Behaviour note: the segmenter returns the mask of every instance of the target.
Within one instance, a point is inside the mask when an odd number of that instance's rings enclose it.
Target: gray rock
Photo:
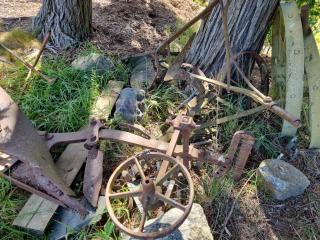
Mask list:
[[[148,55],[143,55],[145,56],[134,57],[129,60],[129,62],[133,69],[131,74],[130,83],[131,87],[139,89],[147,90],[153,85],[156,75],[153,65],[152,58]]]
[[[121,91],[121,92],[119,97],[116,103],[116,108],[115,115],[121,117],[125,120],[129,122],[133,122],[139,119],[143,116],[144,106],[145,91],[140,89],[130,88],[126,88]]]
[[[273,159],[271,160],[266,160],[262,161],[258,169],[258,173],[261,180],[264,186],[268,192],[270,192],[273,197],[278,200],[284,200],[294,196],[297,196],[303,193],[310,184],[310,182],[306,176],[299,170],[290,164],[281,160]]]
[[[98,74],[103,74],[106,72],[110,71],[114,66],[112,62],[109,58],[97,53],[93,53],[87,56],[81,56],[76,59],[72,62],[72,66],[73,68],[85,71],[89,71],[96,70]]]
[[[166,236],[158,239],[165,240],[213,240],[213,237],[204,213],[202,207],[198,204],[193,204],[192,210],[187,218],[181,226],[176,230],[172,233]],[[168,225],[173,224],[182,213],[182,211],[176,208],[171,209],[161,217],[157,219],[152,219],[147,221],[146,224],[145,231],[152,231],[150,232],[157,231],[161,227],[168,227]],[[123,234],[123,240],[137,240],[129,236]]]

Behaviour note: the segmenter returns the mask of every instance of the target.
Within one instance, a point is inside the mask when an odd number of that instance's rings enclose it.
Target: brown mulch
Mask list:
[[[185,1],[183,0],[114,0],[101,1],[94,1],[93,12],[93,23],[96,30],[93,35],[92,41],[103,48],[109,53],[121,56],[121,57],[142,52],[149,51],[155,49],[158,44],[166,38],[165,32],[177,22],[177,20],[186,21],[194,16],[202,8],[190,0]]]
[[[109,54],[116,55],[122,57],[138,53],[155,49],[158,44],[166,38],[169,29],[173,27],[177,21],[185,22],[197,14],[202,8],[191,0],[97,0],[93,0],[93,32],[91,41]],[[9,31],[15,27],[19,27],[23,29],[29,29],[32,21],[32,17],[36,16],[38,11],[41,6],[41,0],[15,0],[11,1],[5,0],[0,0],[0,31]]]

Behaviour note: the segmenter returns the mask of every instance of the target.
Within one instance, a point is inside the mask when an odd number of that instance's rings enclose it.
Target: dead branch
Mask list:
[[[225,43],[226,55],[227,73],[227,82],[228,86],[230,86],[231,78],[231,50],[229,38],[228,27],[228,11],[231,0],[227,0],[225,7],[223,1],[224,0],[218,0],[220,1],[221,9],[221,16],[223,24],[223,30]]]
[[[38,63],[39,60],[44,50],[46,45],[48,42],[50,38],[51,34],[52,33],[48,32],[42,44],[39,52],[36,57],[34,64],[32,66],[34,69]],[[29,72],[26,78],[27,81],[31,76],[33,71],[32,69],[29,69]]]
[[[236,114],[224,117],[217,119],[211,120],[205,123],[200,125],[199,130],[210,127],[214,125],[218,125],[234,120],[252,115],[263,111],[267,109],[265,106],[261,105],[261,106],[244,111],[241,112]]]
[[[166,47],[176,39],[189,28],[193,25],[199,20],[204,18],[211,13],[214,8],[219,2],[219,0],[215,0],[212,2],[201,12],[187,23],[180,29],[174,33],[157,48],[156,53],[160,53],[163,52]]]
[[[36,69],[31,65],[27,62],[17,55],[11,50],[1,43],[0,42],[0,46],[10,53],[12,55],[17,59],[26,67],[30,70],[34,71],[35,72],[48,82],[49,84],[53,84],[56,80],[57,79],[52,79],[48,77]]]

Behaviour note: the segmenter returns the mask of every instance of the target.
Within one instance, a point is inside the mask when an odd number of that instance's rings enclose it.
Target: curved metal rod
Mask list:
[[[99,132],[99,140],[109,140],[126,144],[133,145],[165,153],[169,147],[169,143],[153,139],[147,139],[137,135],[127,132],[118,130],[106,129],[101,129]],[[90,132],[87,130],[82,130],[82,131],[66,133],[52,133],[47,134],[49,139],[46,142],[49,150],[54,146],[58,144],[68,144],[82,142],[86,141],[87,137],[90,136]],[[199,150],[195,148],[191,148],[189,153],[193,159],[199,159]],[[173,155],[178,156],[183,154],[183,149],[182,145],[176,145]]]
[[[196,79],[216,85],[223,88],[228,89],[234,92],[238,93],[243,94],[251,98],[255,101],[265,106],[272,112],[289,122],[292,126],[296,127],[296,128],[300,126],[300,119],[294,116],[285,110],[279,107],[276,102],[272,101],[270,102],[266,102],[253,91],[237,87],[232,86],[228,87],[228,85],[222,82],[212,79],[198,75],[191,73],[189,73],[190,76]]]

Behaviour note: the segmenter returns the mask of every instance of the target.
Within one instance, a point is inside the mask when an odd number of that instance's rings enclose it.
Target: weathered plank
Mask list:
[[[305,77],[307,81],[309,89],[310,119],[310,129],[311,135],[310,148],[320,148],[320,123],[319,119],[320,115],[320,76],[319,78],[320,60],[319,53],[316,42],[312,33],[307,36],[306,35],[304,39],[305,49]]]
[[[14,221],[12,225],[28,229],[38,234],[43,234],[49,222],[58,208],[59,206],[34,194],[33,194],[19,213],[16,219]],[[83,148],[83,143],[68,144],[68,146],[57,161],[56,166],[58,171],[68,185],[69,187],[78,173],[85,160],[88,152]],[[108,119],[111,113],[113,107],[124,85],[124,82],[114,81],[110,81],[107,86],[103,91],[101,95],[97,100],[92,112],[93,117]]]
[[[286,48],[286,99],[285,110],[287,111],[297,118],[300,118],[302,108],[303,96],[303,91],[304,63],[304,51],[303,34],[299,8],[295,2],[289,2],[280,4],[284,23],[285,42]],[[298,130],[288,122],[284,120],[282,131],[282,135],[289,136],[294,136]]]

